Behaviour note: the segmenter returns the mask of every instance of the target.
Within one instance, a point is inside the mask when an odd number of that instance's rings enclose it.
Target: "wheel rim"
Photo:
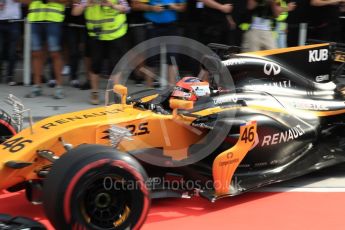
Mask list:
[[[89,225],[91,229],[116,229],[127,220],[129,215],[131,211],[131,200],[130,191],[121,188],[126,188],[126,183],[124,179],[119,177],[116,175],[112,175],[108,174],[110,175],[95,176],[89,179],[85,185],[85,189],[79,193],[79,202],[83,218],[88,226]],[[105,178],[112,178],[114,185],[111,189],[105,187],[104,182]]]

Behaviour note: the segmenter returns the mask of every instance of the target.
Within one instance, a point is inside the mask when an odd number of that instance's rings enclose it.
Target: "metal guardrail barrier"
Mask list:
[[[25,18],[24,23],[24,39],[23,56],[24,60],[23,61],[23,83],[25,86],[29,86],[31,83],[31,25],[28,21],[27,18]]]
[[[299,43],[297,43],[301,46],[305,45],[307,39],[307,35],[308,25],[307,23],[300,23],[299,26]]]

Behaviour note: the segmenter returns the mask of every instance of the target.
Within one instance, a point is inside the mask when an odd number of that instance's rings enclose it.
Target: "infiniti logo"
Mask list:
[[[269,76],[272,74],[274,75],[274,76],[279,74],[281,71],[281,67],[277,64],[270,62],[266,62],[264,68],[264,73]]]

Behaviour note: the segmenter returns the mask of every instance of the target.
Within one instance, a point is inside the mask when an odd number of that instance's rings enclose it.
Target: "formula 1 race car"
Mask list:
[[[0,120],[2,140],[0,147],[0,188],[15,192],[25,188],[28,201],[43,204],[46,215],[56,229],[140,229],[148,213],[151,199],[170,197],[187,197],[198,195],[213,202],[220,198],[237,195],[256,188],[297,177],[329,166],[345,162],[345,100],[340,79],[344,65],[340,63],[336,72],[332,71],[334,48],[333,44],[317,44],[307,46],[230,55],[224,60],[206,55],[203,61],[203,69],[209,72],[212,83],[211,94],[192,101],[172,97],[172,89],[161,90],[150,89],[128,95],[126,86],[116,84],[112,90],[121,97],[121,102],[107,106],[50,117],[19,131],[17,125],[21,125],[24,108],[17,98],[10,96],[9,100],[14,106],[14,115],[10,117],[4,113]],[[233,84],[227,83],[227,76],[232,77]]]

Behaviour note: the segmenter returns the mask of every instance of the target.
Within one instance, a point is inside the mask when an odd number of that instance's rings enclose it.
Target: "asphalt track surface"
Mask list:
[[[191,199],[165,199],[153,201],[151,209],[143,230],[170,229],[240,229],[260,229],[271,230],[282,229],[286,230],[297,229],[345,229],[344,213],[345,207],[345,164],[336,166],[286,182],[277,184],[263,189],[238,196],[224,199],[211,203],[197,196]],[[68,87],[66,87],[67,98],[62,100],[54,100],[49,95],[53,91],[49,88],[45,88],[45,96],[33,99],[27,99],[23,98],[30,88],[20,86],[10,87],[0,84],[0,98],[4,98],[10,93],[22,98],[26,107],[32,109],[34,120],[39,120],[45,117],[67,112],[93,107],[86,102],[90,91],[82,91]],[[31,217],[44,223],[49,229],[53,229],[45,217],[41,206],[35,206],[26,201],[24,192],[10,193],[0,190],[0,213]],[[10,107],[0,101],[0,107],[10,112]]]

